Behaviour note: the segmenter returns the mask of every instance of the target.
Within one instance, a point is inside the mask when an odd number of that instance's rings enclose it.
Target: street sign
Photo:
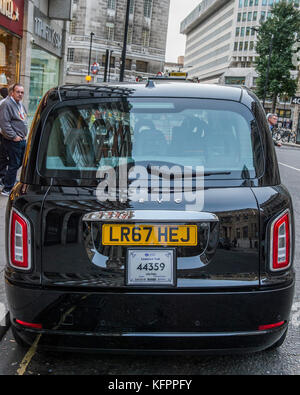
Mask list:
[[[99,63],[95,62],[94,62],[91,67],[91,71],[93,74],[97,74],[100,70],[100,66]]]
[[[298,96],[293,96],[291,100],[291,104],[296,104],[300,105],[300,97]]]

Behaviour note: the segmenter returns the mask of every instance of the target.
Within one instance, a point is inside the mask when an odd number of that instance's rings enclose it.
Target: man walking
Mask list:
[[[273,130],[275,127],[278,121],[278,118],[276,114],[268,113],[267,115],[267,119],[270,131],[272,136],[273,136]],[[280,146],[282,145],[281,143],[277,141],[273,138],[274,143],[276,146]]]
[[[3,186],[2,178],[3,178],[6,172],[8,163],[8,156],[3,146],[3,139],[1,129],[0,130],[0,186]],[[0,102],[0,106],[5,101],[7,96],[8,96],[8,90],[6,87],[2,87],[0,90],[1,99]]]
[[[11,95],[1,104],[0,119],[0,127],[2,130],[3,142],[3,146],[7,153],[9,159],[8,162],[7,170],[2,180],[4,187],[1,194],[8,197],[15,183],[18,169],[21,167],[25,150],[26,142],[26,137],[28,132],[27,117],[27,112],[22,103],[24,92],[24,87],[19,84],[13,85]]]

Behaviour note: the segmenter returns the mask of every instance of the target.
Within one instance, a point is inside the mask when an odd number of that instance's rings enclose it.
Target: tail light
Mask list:
[[[13,267],[24,270],[29,270],[31,267],[31,251],[30,244],[31,240],[30,235],[30,225],[27,219],[23,217],[20,213],[13,209],[11,213],[10,222],[10,230],[9,253],[10,263]]]
[[[263,330],[261,331],[266,330],[273,329],[281,326],[286,323],[284,322],[286,321],[281,321],[279,322],[278,322],[270,324],[264,325],[260,325],[258,328],[258,330]]]
[[[291,261],[291,233],[290,214],[289,210],[287,210],[274,220],[271,225],[271,238],[270,261],[270,267],[272,271],[276,271],[286,269],[290,265]]]
[[[42,329],[42,324],[36,323],[31,323],[19,320],[19,319],[14,320],[20,325],[25,326],[31,328],[38,329]]]

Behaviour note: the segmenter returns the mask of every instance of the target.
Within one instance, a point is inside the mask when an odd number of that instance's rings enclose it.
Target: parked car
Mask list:
[[[38,337],[38,347],[66,350],[134,352],[225,353],[258,351],[282,345],[287,332],[294,290],[294,218],[290,194],[281,182],[276,156],[263,109],[256,96],[246,88],[154,80],[147,83],[104,85],[66,85],[50,90],[43,98],[36,112],[30,133],[20,181],[15,186],[9,198],[6,217],[7,266],[5,270],[6,290],[13,333],[18,344],[29,345]],[[244,242],[237,248],[222,248],[222,231],[230,244],[240,236]],[[256,241],[250,250],[247,239]]]

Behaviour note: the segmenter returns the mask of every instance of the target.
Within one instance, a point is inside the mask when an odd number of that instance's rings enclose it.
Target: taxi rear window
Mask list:
[[[240,103],[232,101],[196,99],[135,98],[127,99],[110,99],[78,104],[67,103],[53,111],[48,118],[46,126],[44,152],[40,153],[40,171],[44,176],[69,178],[95,178],[98,171],[109,166],[115,168],[122,164],[164,165],[195,168],[203,165],[204,174],[218,178],[218,176],[235,179],[259,177],[263,172],[261,143],[255,120],[249,109]]]

